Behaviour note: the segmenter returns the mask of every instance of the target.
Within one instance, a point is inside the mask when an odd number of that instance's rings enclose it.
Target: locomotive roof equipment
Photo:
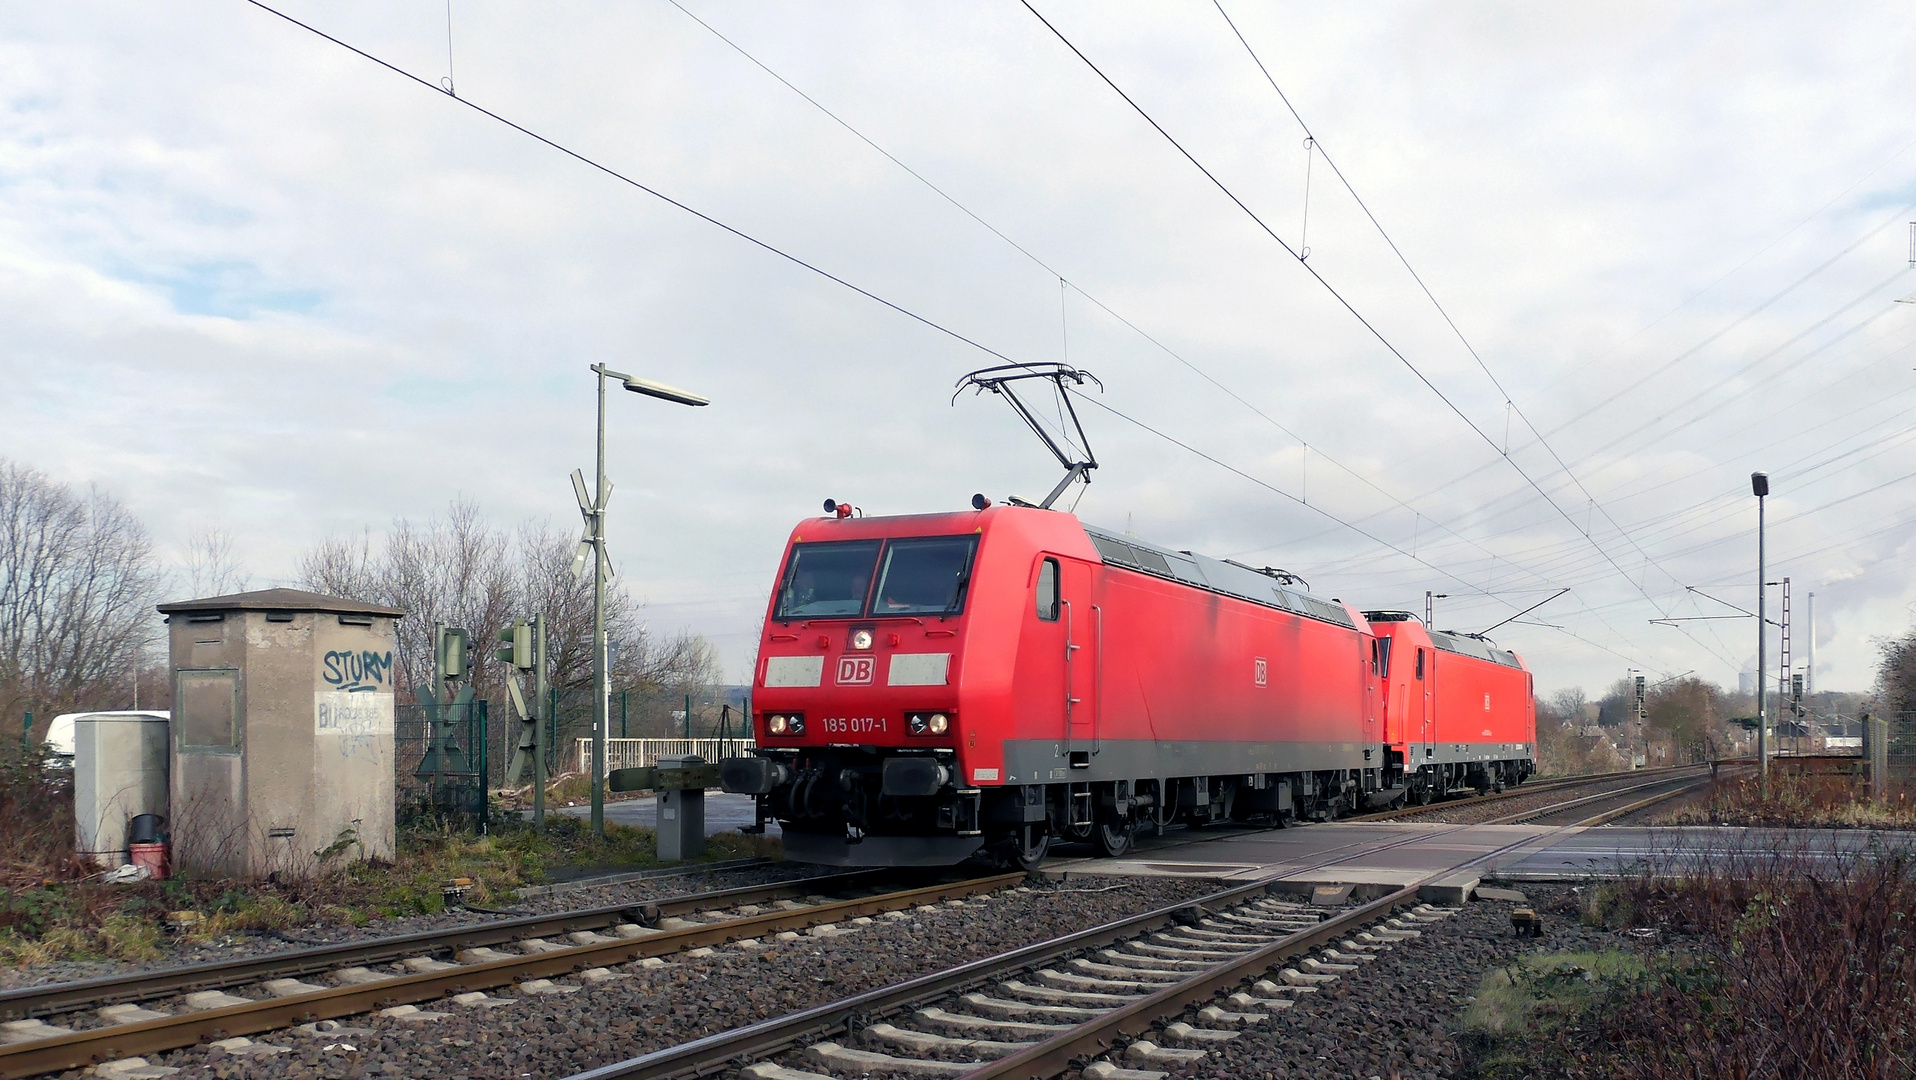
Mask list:
[[[1088,380],[1102,389],[1102,383],[1088,372],[1059,363],[1001,365],[970,372],[958,381],[953,403],[967,386],[979,393],[988,391],[1006,398],[1018,415],[1045,444],[1066,470],[1066,475],[1037,507],[1048,510],[1071,484],[1081,478],[1089,484],[1089,470],[1099,467],[1065,385],[1066,380],[1081,387]],[[1082,460],[1075,460],[1043,426],[1010,385],[1028,379],[1050,380],[1077,437],[1074,445],[1065,437],[1072,451],[1082,448]],[[975,496],[974,508],[985,509],[976,502],[981,496]]]

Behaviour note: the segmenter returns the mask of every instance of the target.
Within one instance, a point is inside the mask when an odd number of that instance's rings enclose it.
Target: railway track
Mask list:
[[[1484,806],[1516,800],[1528,800],[1540,794],[1590,788],[1635,790],[1646,784],[1673,778],[1691,779],[1710,776],[1709,764],[1693,764],[1560,778],[1524,784],[1499,793],[1453,798],[1418,806],[1407,806],[1391,810],[1345,818],[1347,822],[1401,821],[1435,817],[1461,810],[1468,812]],[[1517,812],[1472,822],[1478,824],[1499,824],[1520,822],[1529,816],[1525,813]]]
[[[0,1080],[29,1077],[209,1042],[242,1049],[248,1035],[369,1012],[430,1018],[417,1004],[450,998],[471,1005],[488,1004],[486,990],[509,986],[531,995],[569,993],[587,984],[618,977],[612,966],[782,933],[832,933],[837,924],[994,890],[1024,881],[1022,873],[963,879],[891,892],[878,890],[897,879],[897,871],[863,871],[556,914],[502,919],[472,926],[312,948],[232,961],[82,982],[16,989],[0,995],[0,1011],[11,1018],[0,1025]],[[833,900],[827,893],[856,894]]]
[[[1273,878],[1257,881],[783,1016],[744,1026],[577,1074],[569,1080],[658,1080],[709,1075],[731,1069],[749,1080],[825,1080],[870,1074],[996,1078],[1053,1077],[1075,1069],[1096,1080],[1153,1080],[1204,1058],[1244,1027],[1294,1006],[1299,996],[1319,992],[1392,948],[1414,948],[1424,930],[1458,910],[1425,904],[1419,894],[1443,879],[1492,860],[1529,840],[1520,839],[1354,907],[1314,906]],[[1420,839],[1409,838],[1369,845],[1285,876],[1306,874]],[[1581,796],[1554,808],[1562,812],[1593,803]],[[1177,1020],[1195,1006],[1200,1026]],[[1574,823],[1598,824],[1614,807]],[[1667,777],[1653,783],[1683,783],[1689,779]]]
[[[206,1043],[248,1054],[247,1035],[375,1011],[397,1018],[432,1019],[431,1003],[449,1000],[472,1007],[505,1003],[485,991],[514,984],[520,995],[563,994],[621,976],[613,967],[749,939],[835,933],[835,924],[995,889],[1024,880],[1017,873],[878,894],[895,871],[865,871],[554,914],[501,919],[455,929],[319,947],[207,965],[0,993],[0,1039],[0,1079],[25,1077]],[[1013,1055],[1103,1008],[1127,1008],[1224,957],[1203,955],[1202,941],[1254,950],[1289,939],[1335,913],[1271,895],[1271,882],[1205,897],[1195,924],[1185,904],[1049,942],[799,1014],[808,1040],[836,1030],[942,1060],[958,1055]],[[1666,772],[1662,775],[1631,774],[1637,782],[1522,809],[1501,819],[1594,825],[1681,793],[1704,778]],[[1423,834],[1342,845],[1311,866],[1288,868],[1286,876],[1297,877],[1427,839]],[[952,980],[977,984],[960,995],[961,1010],[910,1009],[915,1027],[870,1027],[876,1017],[951,991]],[[879,1052],[841,1044],[827,1054],[835,1071],[857,1072],[885,1064],[859,1055]],[[1305,983],[1270,982],[1261,993],[1267,1010],[1310,989]],[[1362,963],[1364,939],[1345,936],[1344,960],[1319,957],[1314,964]],[[772,1042],[790,1046],[788,1018],[752,1026],[780,1033]],[[1025,977],[991,978],[989,968],[1023,966]],[[687,1075],[676,1067],[610,1075]],[[1078,961],[1139,973],[1086,970]],[[1178,938],[1183,944],[1140,939],[1154,933]],[[1137,985],[1095,987],[1086,978]],[[662,1054],[695,1052],[696,1042]],[[832,901],[823,893],[862,894]]]

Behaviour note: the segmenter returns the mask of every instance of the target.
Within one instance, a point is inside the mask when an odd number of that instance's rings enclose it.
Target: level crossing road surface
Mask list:
[[[1734,852],[1803,851],[1822,861],[1875,847],[1897,847],[1916,856],[1916,833],[1886,833],[1847,829],[1791,830],[1714,827],[1574,827],[1523,825],[1467,825],[1403,822],[1312,824],[1281,829],[1229,826],[1194,829],[1173,826],[1162,836],[1141,834],[1132,853],[1117,859],[1095,858],[1088,844],[1054,844],[1045,870],[1054,873],[1227,877],[1249,880],[1279,874],[1313,880],[1402,885],[1515,843],[1476,872],[1482,876],[1513,880],[1545,880],[1617,875],[1700,857],[1723,860]],[[751,826],[756,820],[753,797],[713,791],[704,798],[707,835]],[[605,819],[611,823],[653,828],[658,820],[655,796],[606,802]],[[555,813],[582,818],[590,816],[590,806],[553,807]],[[779,835],[778,822],[767,821],[767,835]]]
[[[706,835],[735,831],[753,825],[756,820],[755,804],[753,796],[707,791],[704,801]],[[604,805],[604,816],[607,823],[655,828],[657,823],[657,803],[655,795],[645,795],[638,798],[606,801]],[[552,812],[574,817],[589,818],[591,811],[590,805],[551,808]],[[766,836],[780,835],[780,827],[774,819],[766,822]]]

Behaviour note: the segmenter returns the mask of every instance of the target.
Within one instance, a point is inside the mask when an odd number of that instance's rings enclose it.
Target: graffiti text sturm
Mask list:
[[[348,692],[368,692],[388,689],[388,679],[393,663],[393,655],[390,651],[382,653],[367,650],[357,651],[328,651],[323,658],[323,678],[328,685]]]

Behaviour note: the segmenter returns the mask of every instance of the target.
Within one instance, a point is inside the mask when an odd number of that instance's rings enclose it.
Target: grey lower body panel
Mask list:
[[[1021,784],[1104,781],[1130,779],[1268,773],[1286,773],[1378,768],[1383,765],[1381,747],[1355,743],[1285,742],[1281,741],[1103,740],[1096,744],[1082,738],[1067,743],[1063,740],[1008,740],[1004,745],[1003,782]],[[1073,768],[1073,754],[1084,763]]]
[[[1437,744],[1434,748],[1418,742],[1409,746],[1408,764],[1413,770],[1416,766],[1463,763],[1467,764],[1500,761],[1534,760],[1535,755],[1530,746],[1522,744]]]
[[[840,866],[948,866],[964,861],[983,847],[983,837],[933,836],[868,836],[856,844],[848,843],[844,836],[788,831],[782,833],[785,858],[791,861]]]

